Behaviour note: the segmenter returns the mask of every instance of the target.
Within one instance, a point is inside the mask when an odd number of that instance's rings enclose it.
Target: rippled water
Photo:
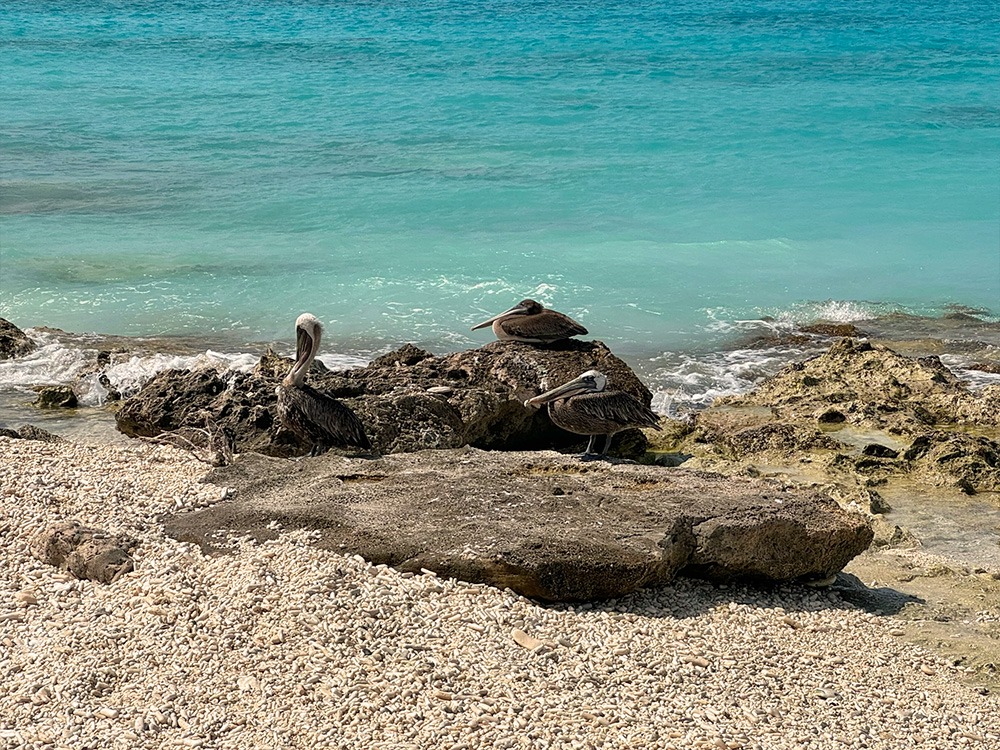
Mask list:
[[[839,305],[938,315],[949,302],[996,311],[1000,304],[1000,69],[996,3],[764,1],[576,2],[310,2],[305,0],[137,2],[9,0],[0,16],[0,148],[0,314],[19,324],[118,334],[226,335],[235,351],[248,341],[290,338],[293,318],[306,308],[328,323],[330,348],[345,353],[373,351],[411,340],[438,350],[481,344],[488,332],[469,333],[471,323],[533,295],[584,321],[594,335],[633,358],[711,349],[727,337],[714,324]]]

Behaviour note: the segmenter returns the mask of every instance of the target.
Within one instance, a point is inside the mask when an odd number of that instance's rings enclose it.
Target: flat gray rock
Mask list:
[[[320,546],[413,572],[423,568],[470,582],[484,582],[549,602],[620,597],[640,587],[669,581],[679,572],[722,581],[737,578],[775,581],[826,578],[867,547],[873,537],[866,518],[844,511],[827,495],[785,488],[777,482],[622,463],[586,462],[553,452],[490,452],[468,448],[386,456],[376,461],[328,455],[295,461],[245,453],[232,465],[212,471],[207,481],[232,489],[232,499],[202,511],[164,519],[169,535],[211,548],[220,529],[265,539],[277,534],[270,524],[318,530]]]

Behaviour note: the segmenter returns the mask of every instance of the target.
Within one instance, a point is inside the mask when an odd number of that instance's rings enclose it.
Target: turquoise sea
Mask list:
[[[469,326],[529,295],[574,316],[663,388],[688,382],[692,360],[728,356],[746,326],[943,314],[961,309],[996,323],[1000,303],[1000,6],[991,0],[738,0],[608,1],[228,0],[140,2],[5,0],[0,21],[0,315],[22,326],[137,336],[211,337],[214,348],[238,354],[251,342],[292,340],[293,319],[307,309],[327,323],[326,351],[359,358],[410,340],[438,352],[486,343],[489,331],[469,332]],[[724,378],[697,386],[700,398],[728,389]]]

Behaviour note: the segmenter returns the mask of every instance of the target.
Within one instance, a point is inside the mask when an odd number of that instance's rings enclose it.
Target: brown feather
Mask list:
[[[633,427],[649,427],[660,431],[659,416],[632,395],[621,391],[602,391],[594,393],[589,393],[549,402],[548,406],[551,419],[558,426],[570,432],[585,435],[609,435]]]
[[[336,446],[346,447],[351,446],[369,450],[372,446],[360,420],[351,409],[339,401],[307,385],[297,386],[280,386],[278,393],[278,416],[281,424],[305,441],[320,449]]]
[[[499,322],[500,326],[507,335],[517,338],[545,343],[552,342],[578,335],[586,335],[588,332],[586,328],[566,315],[553,310],[543,309],[541,313],[524,315],[513,315]]]

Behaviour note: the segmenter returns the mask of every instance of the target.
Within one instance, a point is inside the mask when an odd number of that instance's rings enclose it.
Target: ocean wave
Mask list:
[[[787,365],[823,350],[823,346],[818,344],[815,348],[778,347],[762,349],[739,349],[701,353],[667,352],[649,361],[649,379],[654,391],[652,408],[659,413],[674,417],[705,408],[718,398],[748,392],[763,380],[775,374]]]
[[[54,332],[29,328],[25,331],[38,347],[32,353],[16,359],[0,361],[0,390],[14,390],[29,391],[33,386],[72,385],[81,406],[102,406],[107,400],[111,389],[126,397],[138,392],[144,384],[161,372],[172,369],[204,370],[211,369],[221,373],[250,372],[259,360],[259,354],[244,352],[226,353],[208,349],[198,352],[183,354],[144,350],[156,345],[145,339],[133,340],[138,353],[106,351],[106,360],[101,360],[101,338],[80,336],[69,342]],[[332,371],[365,366],[370,360],[365,355],[328,353],[316,357]]]
[[[0,361],[0,387],[28,387],[36,385],[57,385],[72,382],[88,362],[84,350],[66,346],[53,334],[28,328],[25,332],[33,340],[37,348],[29,354],[18,358]]]
[[[990,371],[1000,367],[1000,322],[990,311],[945,305],[929,314],[904,310],[891,304],[842,300],[806,303],[754,319],[734,317],[724,308],[707,309],[704,330],[715,335],[714,341],[691,350],[666,351],[639,365],[654,391],[653,410],[670,415],[705,408],[719,397],[744,394],[786,366],[826,351],[834,339],[812,327],[818,324],[854,325],[855,336],[867,336],[909,356],[940,355],[942,362],[974,391],[1000,382],[1000,374]]]

